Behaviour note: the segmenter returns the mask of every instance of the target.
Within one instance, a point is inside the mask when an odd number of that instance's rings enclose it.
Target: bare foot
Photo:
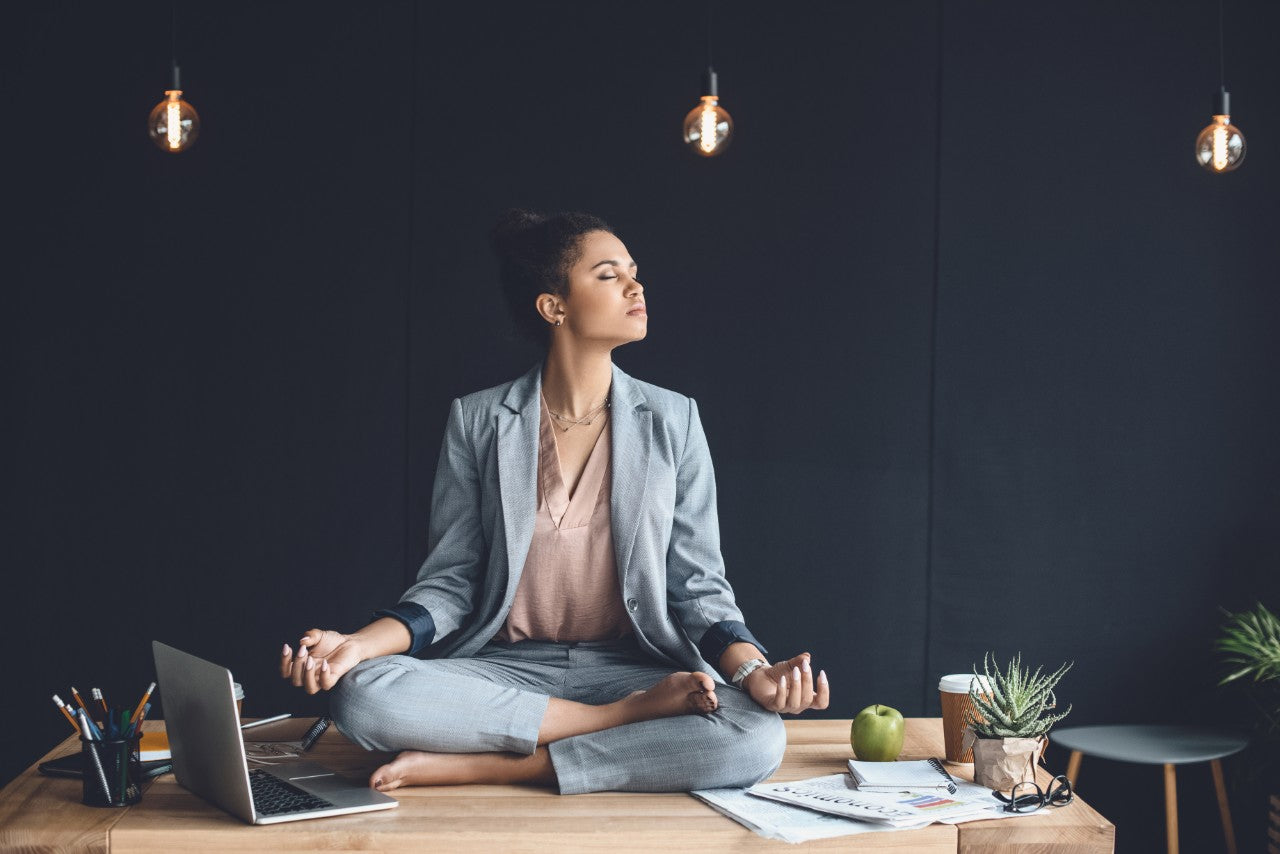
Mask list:
[[[624,700],[637,721],[677,715],[709,713],[718,708],[718,699],[715,694],[715,682],[708,674],[697,672],[679,672],[666,677],[648,690],[634,692]]]
[[[399,753],[395,759],[375,770],[369,778],[370,786],[381,791],[388,791],[407,785],[451,785],[473,783],[547,783],[555,780],[548,752],[545,748],[540,748],[533,754],[528,756],[509,753],[438,753],[409,750]]]

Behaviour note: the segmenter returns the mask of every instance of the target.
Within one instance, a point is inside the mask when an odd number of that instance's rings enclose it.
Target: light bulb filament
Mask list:
[[[181,121],[181,106],[180,102],[181,90],[171,90],[166,93],[169,97],[166,112],[167,143],[171,149],[180,149],[182,128]]]
[[[717,124],[717,115],[715,107],[709,102],[704,102],[701,117],[701,127],[699,145],[704,152],[712,152],[716,146]]]
[[[1222,171],[1228,166],[1228,143],[1229,135],[1228,130],[1229,116],[1215,116],[1216,124],[1213,133],[1213,168],[1217,171]]]

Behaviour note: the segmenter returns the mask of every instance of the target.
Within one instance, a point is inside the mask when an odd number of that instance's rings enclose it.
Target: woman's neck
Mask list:
[[[612,379],[612,362],[609,350],[587,353],[583,352],[569,353],[564,348],[553,346],[545,361],[542,374],[542,393],[550,410],[570,418],[583,417],[602,403],[608,395]]]

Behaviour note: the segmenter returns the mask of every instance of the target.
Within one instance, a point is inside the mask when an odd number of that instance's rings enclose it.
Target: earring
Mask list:
[[[557,320],[554,325],[558,327],[561,325],[561,320]]]

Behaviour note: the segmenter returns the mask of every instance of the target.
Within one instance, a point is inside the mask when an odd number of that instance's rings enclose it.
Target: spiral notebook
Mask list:
[[[953,779],[936,757],[925,760],[883,762],[848,760],[848,766],[855,785],[860,791],[877,792],[895,792],[905,789],[944,789],[951,794],[955,794],[957,790]]]

